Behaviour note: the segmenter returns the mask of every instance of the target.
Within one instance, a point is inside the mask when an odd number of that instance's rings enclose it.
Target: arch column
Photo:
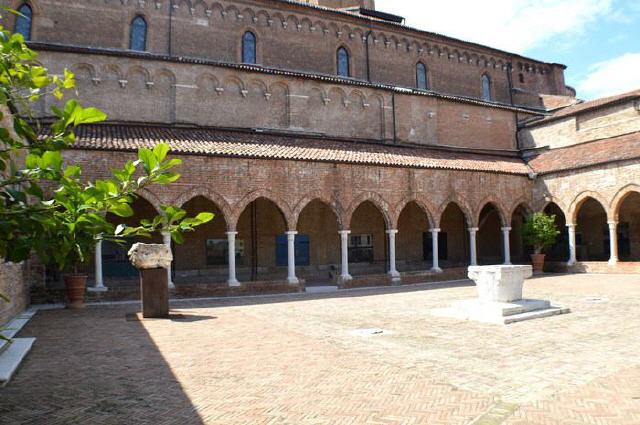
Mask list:
[[[469,233],[470,247],[470,265],[473,266],[477,266],[477,247],[476,236],[479,229],[479,228],[475,227],[474,228],[470,228],[468,229]]]
[[[231,287],[241,287],[240,283],[237,279],[236,274],[236,258],[235,254],[236,250],[236,237],[239,233],[236,231],[229,231],[226,232],[228,243],[228,279],[227,284]]]
[[[617,231],[618,223],[614,221],[610,221],[608,224],[609,228],[610,250],[610,258],[608,262],[609,266],[614,266],[619,262],[618,253],[618,238]]]
[[[567,224],[568,233],[569,239],[569,257],[568,266],[572,266],[577,263],[576,248],[576,224]]]
[[[389,241],[389,270],[388,274],[391,276],[393,281],[400,281],[400,275],[396,267],[396,236],[399,230],[395,229],[391,229],[386,231],[388,235]]]
[[[103,271],[102,256],[102,238],[101,240],[96,241],[95,250],[95,286],[87,289],[91,292],[104,292],[109,289],[104,285]]]
[[[501,229],[503,233],[503,237],[504,257],[504,265],[511,265],[510,242],[510,231],[513,229],[510,227],[502,227]]]
[[[289,284],[298,284],[299,281],[295,273],[295,236],[299,233],[296,231],[288,231],[284,233],[287,235],[287,247],[288,269],[288,277],[287,279]]]
[[[350,230],[340,230],[339,232],[341,239],[341,273],[340,280],[343,282],[352,280],[352,277],[349,273],[348,247],[348,238],[351,232]]]
[[[442,230],[439,228],[433,228],[430,230],[432,237],[432,267],[431,271],[436,273],[440,273],[443,271],[439,266],[439,234]]]
[[[169,249],[171,252],[171,233],[168,231],[162,231],[163,242]],[[171,265],[173,262],[173,260],[167,269],[167,277],[168,287],[171,289],[175,288],[175,284],[172,280]]]

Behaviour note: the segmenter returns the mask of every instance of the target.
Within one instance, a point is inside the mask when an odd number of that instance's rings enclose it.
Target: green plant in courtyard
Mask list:
[[[530,215],[526,218],[523,229],[523,236],[525,243],[532,246],[536,254],[540,254],[547,248],[554,245],[560,233],[555,222],[555,215],[549,215],[542,212],[538,212]]]
[[[0,258],[14,262],[23,261],[35,252],[45,263],[55,262],[61,270],[75,269],[90,259],[97,241],[102,238],[121,242],[125,236],[148,236],[157,230],[169,231],[176,242],[182,242],[181,232],[190,231],[213,218],[212,213],[202,213],[188,219],[184,210],[170,206],[162,207],[163,213],[152,220],[142,222],[137,227],[115,226],[107,220],[107,214],[130,218],[134,213],[131,206],[138,191],[152,185],[164,185],[174,183],[181,176],[173,170],[182,163],[180,159],[168,159],[169,146],[161,143],[153,149],[140,148],[136,161],[127,161],[122,168],[113,170],[110,178],[88,181],[83,178],[80,165],[66,163],[63,152],[75,142],[75,129],[80,125],[100,122],[106,119],[106,114],[94,108],[84,108],[75,100],[67,101],[62,107],[52,107],[52,116],[46,123],[34,116],[32,104],[46,96],[52,96],[61,102],[65,91],[75,88],[74,74],[66,70],[62,76],[51,75],[37,60],[37,55],[25,43],[22,35],[9,33],[0,26]]]

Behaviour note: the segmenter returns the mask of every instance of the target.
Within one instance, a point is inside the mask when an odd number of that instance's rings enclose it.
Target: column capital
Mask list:
[[[288,235],[292,235],[294,236],[298,234],[298,231],[286,231],[285,234]]]
[[[389,229],[385,231],[387,232],[385,233],[390,234],[397,234],[399,231],[396,229]]]
[[[471,227],[473,228],[468,228],[468,231],[474,233],[478,232],[479,230],[479,228],[475,227]]]
[[[228,236],[237,236],[238,234],[238,232],[236,231],[228,231],[224,233]]]
[[[349,230],[340,230],[337,232],[341,235],[348,235],[352,232]]]
[[[567,222],[566,227],[570,229],[575,229],[577,225],[572,223],[568,223]]]
[[[510,232],[512,229],[512,227],[503,227],[500,229],[504,232]]]
[[[439,228],[431,228],[430,231],[432,233],[437,233],[441,232],[441,229]]]
[[[618,224],[618,222],[614,221],[608,221],[608,225],[611,226],[617,226]]]

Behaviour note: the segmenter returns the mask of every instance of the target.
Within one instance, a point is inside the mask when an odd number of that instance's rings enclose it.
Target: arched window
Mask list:
[[[491,89],[491,81],[489,77],[485,74],[481,76],[482,94],[482,99],[485,100],[492,100]]]
[[[137,51],[145,51],[146,49],[147,28],[147,24],[145,19],[141,16],[136,16],[133,20],[131,24],[130,37],[130,49]]]
[[[25,3],[20,6],[17,10],[20,14],[16,18],[15,24],[14,33],[18,33],[23,35],[25,41],[29,41],[31,38],[32,16],[33,14],[32,9],[29,5]]]
[[[337,50],[337,72],[338,76],[346,77],[350,77],[349,54],[345,48],[342,47]]]
[[[419,62],[416,66],[416,86],[418,89],[422,89],[424,90],[428,89],[427,70],[426,66],[423,63]]]
[[[255,64],[257,60],[256,57],[256,37],[252,32],[248,31],[243,35],[242,46],[242,62],[249,64]]]

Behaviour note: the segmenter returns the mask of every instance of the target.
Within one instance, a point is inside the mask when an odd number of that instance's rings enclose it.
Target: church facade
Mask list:
[[[108,122],[79,129],[77,146],[68,153],[68,160],[81,164],[89,177],[100,178],[141,148],[168,141],[174,156],[184,159],[179,183],[141,193],[135,205],[136,219],[155,215],[163,203],[181,206],[190,212],[213,211],[217,218],[186,237],[185,245],[174,246],[173,280],[176,291],[218,293],[291,291],[313,283],[349,286],[419,282],[459,276],[467,265],[529,261],[521,230],[525,216],[534,210],[554,213],[563,235],[548,256],[552,270],[638,272],[640,245],[640,91],[588,102],[577,101],[575,90],[565,85],[563,66],[404,26],[402,18],[375,10],[374,0],[322,0],[302,2],[282,0],[34,0],[1,2],[23,13],[5,18],[4,26],[22,33],[52,74],[71,69],[77,78],[76,95],[84,104],[99,107],[109,115]],[[103,244],[96,258],[95,287],[128,288],[134,276],[121,247]],[[46,99],[37,107],[45,119],[54,99]]]

